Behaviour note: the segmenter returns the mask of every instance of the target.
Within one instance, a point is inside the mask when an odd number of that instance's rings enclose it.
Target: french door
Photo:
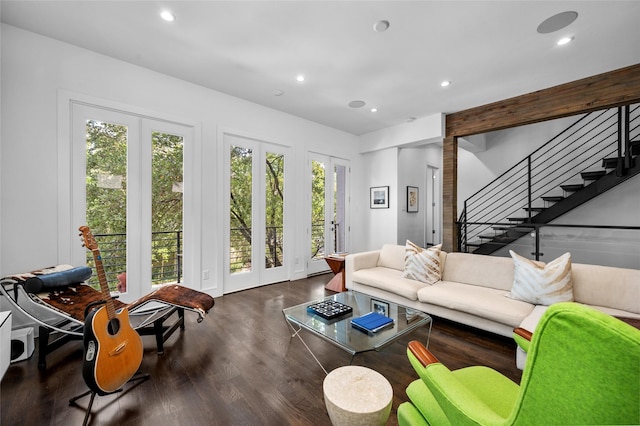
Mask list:
[[[288,192],[288,148],[278,145],[234,134],[225,133],[223,138],[225,151],[225,186],[227,219],[225,229],[225,273],[224,293],[232,292],[289,279]]]
[[[308,231],[309,238],[307,242],[308,253],[307,262],[307,268],[308,274],[312,274],[327,271],[328,266],[323,257],[331,254],[348,252],[349,247],[348,242],[349,230],[348,213],[349,191],[349,175],[350,171],[349,162],[346,160],[319,154],[310,153],[309,163],[311,180],[310,185],[311,195],[309,204],[311,213]]]
[[[81,225],[89,225],[100,249],[110,291],[119,291],[125,301],[133,300],[151,291],[152,285],[188,281],[194,266],[188,261],[186,266],[182,261],[192,258],[192,248],[187,243],[195,229],[184,230],[185,200],[192,198],[189,186],[185,184],[184,157],[189,155],[193,138],[193,127],[82,104],[72,104],[72,197],[71,226],[76,229]],[[72,257],[75,263],[92,265],[92,256],[78,243],[72,245]]]

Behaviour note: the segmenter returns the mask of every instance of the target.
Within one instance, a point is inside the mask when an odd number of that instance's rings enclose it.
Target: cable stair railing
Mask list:
[[[466,200],[459,221],[459,251],[480,254],[490,254],[530,233],[534,224],[547,223],[640,172],[640,160],[636,159],[640,153],[640,103],[588,113]]]

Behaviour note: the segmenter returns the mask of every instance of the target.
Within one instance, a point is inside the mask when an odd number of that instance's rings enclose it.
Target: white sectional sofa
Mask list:
[[[505,336],[511,337],[515,327],[522,327],[533,332],[538,321],[547,306],[536,305],[507,297],[507,293],[511,290],[514,278],[514,264],[511,258],[461,253],[441,253],[440,258],[443,265],[441,280],[432,285],[402,277],[405,255],[405,246],[386,244],[380,250],[351,254],[346,257],[345,270],[345,284],[348,289],[407,306],[440,317]],[[640,270],[572,263],[573,301],[589,305],[613,316],[633,318],[640,318]],[[520,369],[524,364],[524,353],[520,352],[517,362]]]

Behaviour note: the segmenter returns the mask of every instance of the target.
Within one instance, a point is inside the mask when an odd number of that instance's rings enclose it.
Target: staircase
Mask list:
[[[548,223],[586,202],[640,173],[640,106],[639,104],[588,113],[544,145],[465,201],[459,224],[459,250],[479,254],[490,254],[532,232],[531,224],[543,224]]]

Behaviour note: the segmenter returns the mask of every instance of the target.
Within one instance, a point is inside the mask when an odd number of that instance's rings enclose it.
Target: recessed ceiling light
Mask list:
[[[348,106],[352,108],[360,108],[364,106],[365,106],[366,103],[364,101],[360,100],[356,100],[349,102]]]
[[[304,75],[300,74],[296,76],[296,80],[299,82],[304,82],[305,80],[305,79]]]
[[[175,20],[175,15],[169,11],[167,10],[163,11],[162,11],[160,15],[165,21],[172,22]]]
[[[451,85],[451,81],[445,80],[447,81],[442,81],[440,85],[443,87],[447,87],[447,86]]]
[[[559,46],[565,45],[573,41],[574,37],[565,37],[558,40],[556,44]]]
[[[377,22],[376,22],[373,27],[375,32],[382,32],[386,31],[389,27],[390,25],[389,21],[385,20],[381,20]]]
[[[371,111],[373,113],[377,112],[379,110],[376,108],[371,108],[370,112]]]

